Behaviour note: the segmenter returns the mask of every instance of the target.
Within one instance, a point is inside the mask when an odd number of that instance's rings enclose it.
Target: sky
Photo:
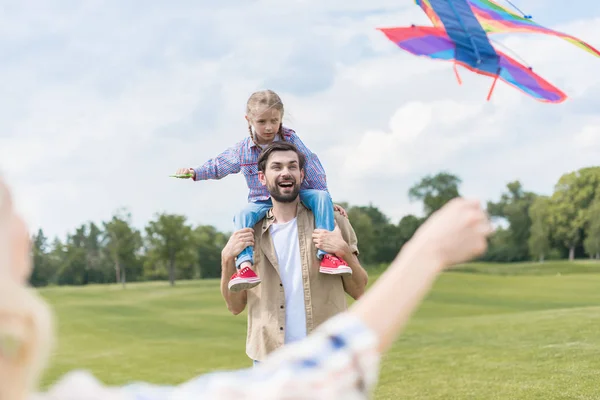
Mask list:
[[[0,173],[12,188],[17,206],[33,232],[42,227],[47,235],[63,237],[83,223],[108,221],[116,210],[125,206],[132,214],[134,224],[140,229],[160,211],[186,215],[192,225],[211,225],[230,232],[234,213],[246,204],[248,190],[242,175],[232,175],[218,181],[191,182],[167,177],[180,167],[198,166],[248,135],[244,115],[247,98],[253,91],[269,88],[281,95],[285,106],[284,124],[293,128],[324,165],[334,202],[377,206],[396,223],[406,213],[421,214],[422,204],[408,200],[408,189],[424,176],[446,170],[462,178],[461,194],[486,201],[498,199],[508,182],[519,179],[527,190],[550,195],[561,174],[598,163],[600,147],[600,88],[599,59],[563,40],[543,35],[521,34],[494,36],[494,40],[533,66],[536,72],[566,92],[570,99],[559,105],[540,103],[499,81],[491,101],[485,101],[492,79],[460,70],[463,85],[458,85],[451,64],[414,56],[400,50],[375,28],[430,23],[413,0],[288,0],[284,2],[272,0],[188,0],[128,2],[114,0],[0,1]],[[541,24],[577,36],[600,49],[600,3],[590,0],[551,2],[539,0],[520,0],[517,5]]]

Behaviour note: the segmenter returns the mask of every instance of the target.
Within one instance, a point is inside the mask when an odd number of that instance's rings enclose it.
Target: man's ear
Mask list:
[[[303,168],[301,171],[301,173],[300,182],[303,183],[304,181],[305,176],[305,172]]]
[[[264,172],[260,171],[258,173],[258,178],[260,182],[263,186],[266,186],[266,180]]]

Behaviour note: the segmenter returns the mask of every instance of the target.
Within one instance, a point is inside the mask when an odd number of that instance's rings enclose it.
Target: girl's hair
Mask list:
[[[264,106],[268,109],[274,108],[280,112],[283,120],[284,107],[280,97],[273,90],[263,90],[252,93],[247,102],[246,114],[252,116],[259,106]],[[254,136],[250,122],[249,121],[248,126],[250,136],[254,143],[258,145]],[[283,124],[281,121],[279,128],[278,133],[283,141]]]
[[[29,399],[32,393],[38,391],[38,385],[49,360],[54,341],[54,333],[53,316],[49,306],[36,292],[19,284],[11,279],[1,279],[0,284],[0,345],[2,349],[5,365],[3,370],[5,375],[0,377],[0,398],[23,400]]]
[[[47,364],[53,344],[53,318],[49,307],[40,295],[19,281],[21,270],[27,266],[19,264],[24,260],[12,256],[21,250],[13,239],[28,240],[27,236],[21,236],[16,224],[12,198],[9,189],[0,177],[0,372],[0,399],[24,400],[30,398],[30,392],[34,391]]]

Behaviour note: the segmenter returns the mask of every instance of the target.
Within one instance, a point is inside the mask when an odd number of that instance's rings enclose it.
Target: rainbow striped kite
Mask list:
[[[440,60],[453,61],[457,79],[461,83],[456,67],[457,64],[480,74],[491,76],[494,80],[487,99],[490,99],[498,78],[540,101],[554,103],[560,103],[566,99],[566,94],[533,72],[532,68],[524,65],[494,48],[488,39],[488,34],[517,32],[536,33],[553,35],[568,41],[600,58],[600,52],[588,44],[572,36],[541,26],[533,21],[530,16],[521,16],[499,5],[491,0],[416,0],[416,4],[420,6],[434,25],[430,27],[417,26],[393,28],[380,28],[387,38],[403,49],[413,54]]]

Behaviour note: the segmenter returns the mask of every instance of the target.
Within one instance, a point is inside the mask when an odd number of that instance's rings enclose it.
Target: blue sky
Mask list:
[[[129,207],[137,226],[142,226],[157,212],[185,213],[193,224],[211,224],[230,231],[234,212],[246,203],[247,189],[240,174],[216,181],[194,183],[167,178],[180,166],[199,165],[247,135],[244,118],[245,102],[252,91],[270,87],[282,96],[286,109],[285,121],[320,158],[325,167],[334,201],[377,205],[395,221],[407,213],[420,213],[421,206],[408,200],[407,191],[421,176],[447,169],[463,178],[462,193],[485,200],[498,199],[507,182],[520,178],[527,189],[550,194],[561,173],[597,163],[600,152],[600,116],[597,112],[600,89],[600,60],[560,39],[537,35],[506,35],[496,38],[532,65],[538,73],[565,91],[571,97],[561,105],[542,104],[499,82],[491,102],[484,101],[492,80],[461,71],[463,86],[458,85],[450,65],[415,57],[400,50],[376,31],[377,27],[429,23],[420,9],[410,0],[332,1],[301,0],[279,1],[149,1],[142,3],[114,1],[61,1],[6,3],[0,16],[0,69],[3,79],[3,94],[0,98],[0,170],[13,189],[20,209],[33,230],[42,227],[49,234],[63,236],[83,222],[107,220],[118,207]],[[523,0],[516,4],[543,24],[573,34],[600,48],[600,2],[561,2]]]

